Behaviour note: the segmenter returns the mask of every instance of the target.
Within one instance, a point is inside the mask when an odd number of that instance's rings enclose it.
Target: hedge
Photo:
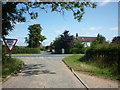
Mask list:
[[[73,54],[83,54],[84,52],[84,48],[71,48],[70,52]]]
[[[38,48],[31,48],[19,46],[15,46],[15,47],[12,52],[14,54],[36,54],[40,53],[40,49]],[[3,48],[3,52],[9,53],[8,52],[8,51],[6,47],[4,45]]]
[[[111,64],[117,64],[118,66],[118,64],[120,61],[119,62],[120,54],[119,56],[120,52],[120,44],[101,44],[97,45],[94,47],[92,47],[88,49],[87,49],[85,54],[86,60],[100,60],[106,63]]]

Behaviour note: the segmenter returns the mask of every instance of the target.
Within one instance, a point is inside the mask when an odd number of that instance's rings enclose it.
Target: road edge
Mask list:
[[[62,60],[62,61],[68,68],[74,75],[83,85],[83,87],[84,85],[87,90],[91,90],[87,84],[75,73],[74,68],[73,70],[70,66],[69,67],[63,59]]]

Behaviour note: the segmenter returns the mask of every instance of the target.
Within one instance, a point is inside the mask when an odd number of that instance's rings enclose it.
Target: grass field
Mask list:
[[[97,62],[94,62],[86,61],[83,59],[83,55],[72,55],[74,56],[70,56],[63,59],[64,62],[70,67],[77,71],[81,71],[88,72],[99,75],[107,76],[112,77],[116,79],[120,78],[118,77],[120,76],[115,73],[113,73],[114,67],[112,66],[105,67],[105,66]]]

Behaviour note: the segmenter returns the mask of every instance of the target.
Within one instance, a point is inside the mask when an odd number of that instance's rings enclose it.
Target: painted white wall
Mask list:
[[[86,46],[84,47],[90,46],[90,42],[81,42]]]

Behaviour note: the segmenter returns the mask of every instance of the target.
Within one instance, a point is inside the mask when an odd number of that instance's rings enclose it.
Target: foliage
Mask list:
[[[34,48],[22,47],[18,46],[14,48],[12,52],[14,54],[39,54],[40,53],[40,49],[38,48]]]
[[[73,46],[73,42],[74,38],[72,34],[71,36],[69,33],[69,31],[65,30],[63,34],[62,36],[61,34],[61,44],[62,48],[66,49],[65,50],[65,53],[70,53],[70,50]]]
[[[19,71],[24,63],[24,62],[19,59],[14,58],[10,58],[6,56],[3,56],[2,61],[3,59],[2,66],[2,78],[3,80],[9,75],[13,73],[15,73]]]
[[[15,46],[12,52],[14,54],[39,54],[40,53],[40,49],[38,48],[31,48],[20,46]],[[5,57],[6,59],[6,54],[10,53],[9,52],[6,46],[3,45],[2,49],[2,53],[3,59]]]
[[[110,64],[112,65],[107,65],[106,66],[106,67],[103,67],[103,64],[105,66],[105,65],[105,64],[102,63],[102,64],[97,61],[92,62],[94,61],[89,61],[85,60],[85,56],[79,55],[72,55],[74,56],[69,56],[64,58],[63,60],[67,65],[75,70],[80,71],[87,72],[99,75],[108,76],[112,77],[116,79],[119,79],[120,78],[120,74],[118,74],[117,70],[117,66]]]
[[[12,73],[14,73],[18,71],[20,68],[21,70],[21,66],[25,63],[24,62],[18,59],[14,58],[10,58],[6,55],[8,52],[7,48],[5,48],[7,47],[3,45],[2,48],[2,79],[4,80],[6,77]]]
[[[103,36],[99,34],[97,35],[97,39],[91,43],[91,46],[96,46],[94,45],[100,44],[107,43],[106,40],[107,39]]]
[[[75,41],[73,47],[78,48],[84,48],[84,43],[83,45],[81,41]]]
[[[117,36],[112,39],[112,43],[120,43],[120,36]]]
[[[60,14],[64,15],[65,11],[68,10],[72,11],[73,13],[74,18],[78,20],[79,21],[81,20],[85,12],[84,8],[87,7],[96,8],[96,3],[90,2],[3,2],[2,5],[3,10],[2,11],[2,33],[3,31],[2,35],[4,38],[4,36],[9,34],[9,31],[13,30],[16,23],[19,22],[25,22],[26,20],[26,15],[24,14],[28,13],[29,14],[31,19],[36,19],[38,16],[38,12],[34,11],[36,10],[33,11],[33,9],[39,8],[41,10],[45,10],[47,13],[47,8],[50,7],[52,12],[56,11],[57,12],[62,13]]]
[[[51,50],[51,46],[47,45],[49,46],[45,46],[45,50]]]
[[[41,51],[45,51],[46,49],[46,47],[41,45],[40,48]]]
[[[23,17],[22,13],[23,15],[23,11],[19,9],[18,11],[17,6],[18,3],[11,3],[13,2],[9,3],[11,2],[5,2],[7,3],[2,3],[2,32],[3,36],[6,35],[8,35],[9,29],[10,31],[14,29],[13,28],[17,21],[18,22],[25,22],[25,17]]]
[[[83,54],[84,52],[84,48],[71,48],[70,52],[73,54]]]
[[[3,45],[2,48],[2,63],[6,62],[8,58],[6,55],[8,53],[7,48],[7,47]]]
[[[61,41],[61,37],[57,37],[57,39],[56,37],[52,45],[52,48],[56,50],[62,49]]]
[[[59,36],[61,37],[56,38],[52,45],[53,48],[55,49],[56,53],[61,53],[61,50],[62,48],[65,49],[65,53],[70,53],[70,48],[72,48],[73,44],[73,39],[74,39],[73,35],[69,35],[69,33],[67,32],[70,32],[65,30],[63,34],[61,35]]]
[[[100,65],[100,63],[103,64],[103,67],[106,67],[106,65],[109,66],[113,65],[116,66],[117,69],[114,70],[115,72],[120,73],[120,72],[117,71],[120,71],[120,59],[119,61],[120,55],[119,57],[120,49],[120,45],[118,44],[110,43],[112,44],[101,44],[97,45],[94,47],[89,48],[86,52],[85,56],[86,60],[94,62],[92,61],[96,61],[99,62]]]
[[[75,54],[79,54],[82,53],[80,54],[84,53],[84,43],[83,45],[81,41],[76,41],[73,43],[73,47],[71,49],[71,53]]]
[[[117,57],[120,50],[120,45],[118,44],[100,44],[96,45],[93,49],[93,47],[89,48],[86,52],[86,56],[88,59],[92,58],[96,58],[100,59],[101,58],[108,61],[105,61],[110,63],[111,61],[113,63],[114,62],[115,63],[118,59],[118,57]]]
[[[30,25],[28,29],[29,31],[29,35],[28,33],[29,37],[26,41],[28,43],[28,47],[32,48],[36,48],[40,46],[40,45],[43,41],[44,39],[45,41],[46,37],[42,35],[41,36],[42,26],[41,28],[40,24],[33,24],[35,25]]]

